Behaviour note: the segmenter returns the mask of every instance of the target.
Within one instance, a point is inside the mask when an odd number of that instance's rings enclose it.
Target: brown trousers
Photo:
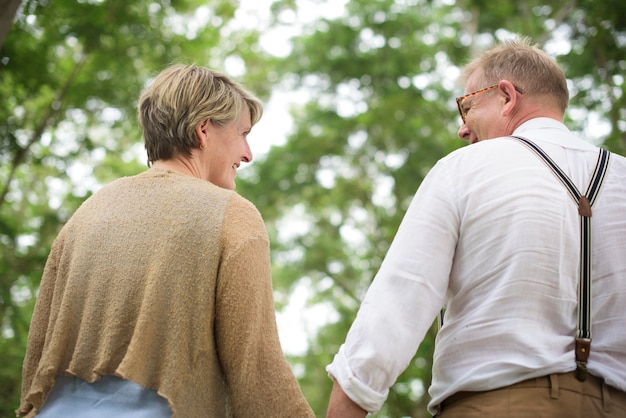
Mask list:
[[[435,418],[482,418],[486,417],[507,418],[626,418],[626,393],[603,383],[602,379],[589,375],[585,382],[578,381],[573,373],[555,374],[525,381],[496,390],[481,392],[461,392],[453,395],[442,403],[440,412]]]

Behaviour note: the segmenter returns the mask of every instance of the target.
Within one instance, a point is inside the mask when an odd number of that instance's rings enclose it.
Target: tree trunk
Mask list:
[[[22,0],[0,0],[0,50],[9,31],[14,19],[21,1]]]

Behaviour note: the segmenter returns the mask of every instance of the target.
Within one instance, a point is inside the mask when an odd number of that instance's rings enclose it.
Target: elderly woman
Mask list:
[[[234,192],[236,172],[241,163],[253,160],[246,136],[262,114],[261,101],[224,75],[202,67],[175,65],[161,72],[139,97],[139,116],[150,168],[141,174],[112,182],[86,200],[63,228],[54,243],[45,268],[31,326],[24,364],[20,416],[57,417],[78,416],[101,417],[304,417],[313,415],[282,352],[277,333],[270,275],[269,242],[261,216],[251,203]]]

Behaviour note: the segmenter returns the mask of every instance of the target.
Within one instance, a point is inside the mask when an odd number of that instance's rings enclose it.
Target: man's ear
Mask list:
[[[503,115],[507,116],[511,113],[518,103],[518,99],[517,92],[514,85],[510,81],[506,80],[502,80],[499,84],[498,89],[504,100],[503,111]]]

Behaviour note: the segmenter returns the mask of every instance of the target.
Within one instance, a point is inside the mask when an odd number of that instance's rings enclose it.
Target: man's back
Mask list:
[[[492,390],[545,374],[570,372],[576,368],[574,349],[580,240],[580,220],[576,206],[564,187],[538,156],[513,138],[498,138],[464,147],[440,160],[423,181],[365,298],[344,344],[328,369],[332,376],[356,376],[368,386],[362,393],[378,402],[386,396],[386,389],[407,366],[442,305],[446,307],[443,326],[437,336],[429,407],[433,413],[442,401],[457,392]],[[626,303],[626,257],[620,255],[626,254],[626,159],[613,154],[607,176],[593,208],[593,335],[589,370],[617,388],[626,389],[626,370],[615,363],[626,364],[626,333],[622,331],[626,313],[621,307]],[[542,117],[528,122],[513,133],[534,141],[550,155],[580,189],[585,190],[597,161],[598,149],[572,135],[562,123]]]
[[[446,317],[439,336],[435,361],[432,395],[443,397],[458,390],[489,390],[548,373],[560,373],[575,370],[574,339],[577,323],[577,293],[580,246],[580,221],[576,205],[552,172],[534,153],[512,139],[496,139],[478,143],[442,161],[457,166],[445,168],[459,175],[455,187],[460,233],[451,270]],[[626,332],[622,331],[626,313],[622,307],[626,300],[626,159],[613,154],[604,183],[593,207],[592,226],[593,280],[592,327],[593,337],[588,370],[616,387],[626,389],[626,369],[617,365],[626,363]],[[558,123],[543,119],[525,124],[515,133],[533,140],[551,156],[584,194],[598,157],[598,151],[588,144],[570,137],[569,133],[558,129]],[[459,346],[464,351],[463,357],[458,355]]]

